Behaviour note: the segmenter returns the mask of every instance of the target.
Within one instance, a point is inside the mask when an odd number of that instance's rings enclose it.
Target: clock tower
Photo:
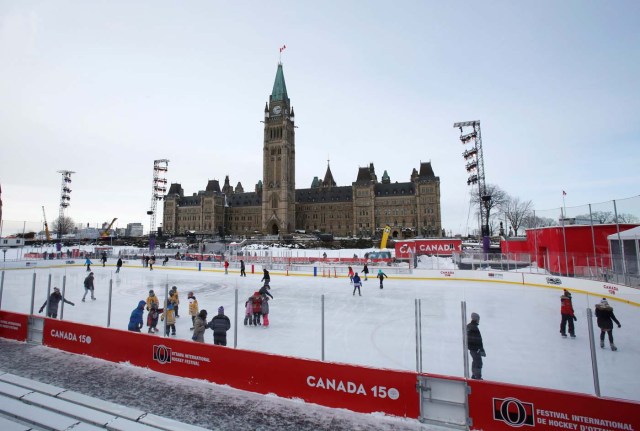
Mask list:
[[[272,92],[264,112],[263,176],[262,201],[262,230],[266,235],[287,234],[292,232],[295,228],[295,137],[294,114],[288,97],[281,63],[279,63]]]

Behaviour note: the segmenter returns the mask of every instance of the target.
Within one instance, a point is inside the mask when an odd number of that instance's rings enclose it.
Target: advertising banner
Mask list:
[[[413,255],[428,255],[451,256],[453,252],[458,252],[462,251],[462,240],[458,239],[414,239],[416,240],[398,241],[395,242],[395,251],[396,259],[408,259]]]
[[[543,431],[571,430],[582,431],[601,431],[640,430],[640,404],[626,401],[600,398],[588,395],[551,390],[471,380],[467,383],[472,387],[469,396],[469,416],[472,421],[471,430],[489,430],[500,431],[517,429]]]
[[[265,394],[271,393],[286,398],[298,398],[327,407],[342,408],[364,413],[380,412],[401,417],[419,418],[419,402],[416,392],[417,375],[412,372],[393,371],[280,356],[151,335],[46,319],[42,344],[58,349],[91,356],[115,362],[125,362],[164,373],[183,377],[202,379],[244,390]]]
[[[0,337],[20,341],[26,341],[28,332],[28,316],[29,315],[4,311],[0,311]]]

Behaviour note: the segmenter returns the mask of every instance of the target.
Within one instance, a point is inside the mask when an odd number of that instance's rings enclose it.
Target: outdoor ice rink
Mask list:
[[[461,302],[466,301],[467,313],[476,312],[481,316],[480,327],[487,355],[484,361],[483,377],[487,380],[594,394],[594,388],[586,309],[592,308],[601,298],[574,292],[573,303],[577,318],[575,339],[564,339],[559,335],[561,289],[532,287],[513,284],[426,280],[419,269],[408,275],[389,274],[381,291],[374,266],[368,281],[363,282],[362,296],[352,295],[352,286],[346,277],[333,278],[313,277],[312,270],[304,274],[271,271],[270,327],[243,326],[244,304],[247,298],[261,286],[262,268],[247,266],[247,278],[240,277],[237,268],[232,268],[227,276],[222,269],[198,270],[156,265],[153,271],[142,268],[139,261],[129,261],[118,275],[112,259],[105,267],[93,264],[96,301],[80,302],[84,292],[83,281],[87,274],[84,266],[68,266],[52,269],[5,270],[1,309],[24,313],[30,313],[33,279],[36,274],[34,309],[35,315],[45,300],[50,276],[52,286],[62,287],[66,275],[65,297],[76,305],[64,304],[63,319],[107,327],[110,280],[112,284],[110,327],[126,330],[130,314],[140,300],[146,300],[150,288],[163,300],[166,287],[177,286],[180,297],[180,318],[176,319],[177,338],[191,340],[191,320],[188,314],[187,292],[193,291],[201,309],[207,309],[210,319],[221,305],[233,323],[228,335],[228,347],[314,359],[322,359],[322,296],[324,296],[324,360],[399,370],[416,370],[415,300],[420,299],[422,328],[422,368],[423,372],[464,377]],[[640,375],[637,371],[640,349],[636,328],[640,327],[640,310],[635,306],[612,300],[611,304],[623,328],[613,330],[618,352],[596,347],[601,395],[640,401]],[[212,331],[206,330],[205,341],[213,344]]]

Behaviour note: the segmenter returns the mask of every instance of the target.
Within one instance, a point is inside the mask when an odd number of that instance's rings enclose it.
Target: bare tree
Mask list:
[[[533,205],[532,201],[522,201],[517,197],[510,197],[509,195],[501,209],[506,218],[512,226],[515,235],[518,236],[518,230],[523,224],[525,218],[532,215],[532,209]]]
[[[69,217],[63,216],[62,218],[60,217],[56,218],[53,223],[54,232],[55,232],[61,235],[67,234],[72,232],[74,228],[75,224],[73,220]]]
[[[486,206],[488,219],[487,221],[491,231],[492,229],[491,216],[491,212],[495,209],[499,211],[500,210],[508,198],[508,194],[498,186],[493,184],[486,184],[486,194],[491,196],[491,200],[486,203],[482,201],[476,187],[471,192],[472,202],[479,210],[475,213],[479,215],[480,207],[481,205]],[[499,215],[498,211],[494,216]]]
[[[534,217],[532,213],[522,219],[521,227],[526,228],[532,228],[553,226],[557,226],[558,222],[551,218],[535,216]]]
[[[579,215],[574,218],[584,220],[588,222],[592,219],[594,224],[611,224],[616,223],[616,218],[614,212],[610,211],[593,211],[591,214],[591,219],[589,214],[585,214]],[[640,218],[632,214],[626,213],[619,213],[617,219],[617,223],[638,223],[640,220]]]

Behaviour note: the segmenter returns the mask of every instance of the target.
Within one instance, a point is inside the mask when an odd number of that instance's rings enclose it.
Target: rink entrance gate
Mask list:
[[[419,375],[418,378],[418,390],[420,398],[420,415],[419,420],[426,423],[450,427],[465,430],[469,429],[468,386],[464,380],[455,380]]]

